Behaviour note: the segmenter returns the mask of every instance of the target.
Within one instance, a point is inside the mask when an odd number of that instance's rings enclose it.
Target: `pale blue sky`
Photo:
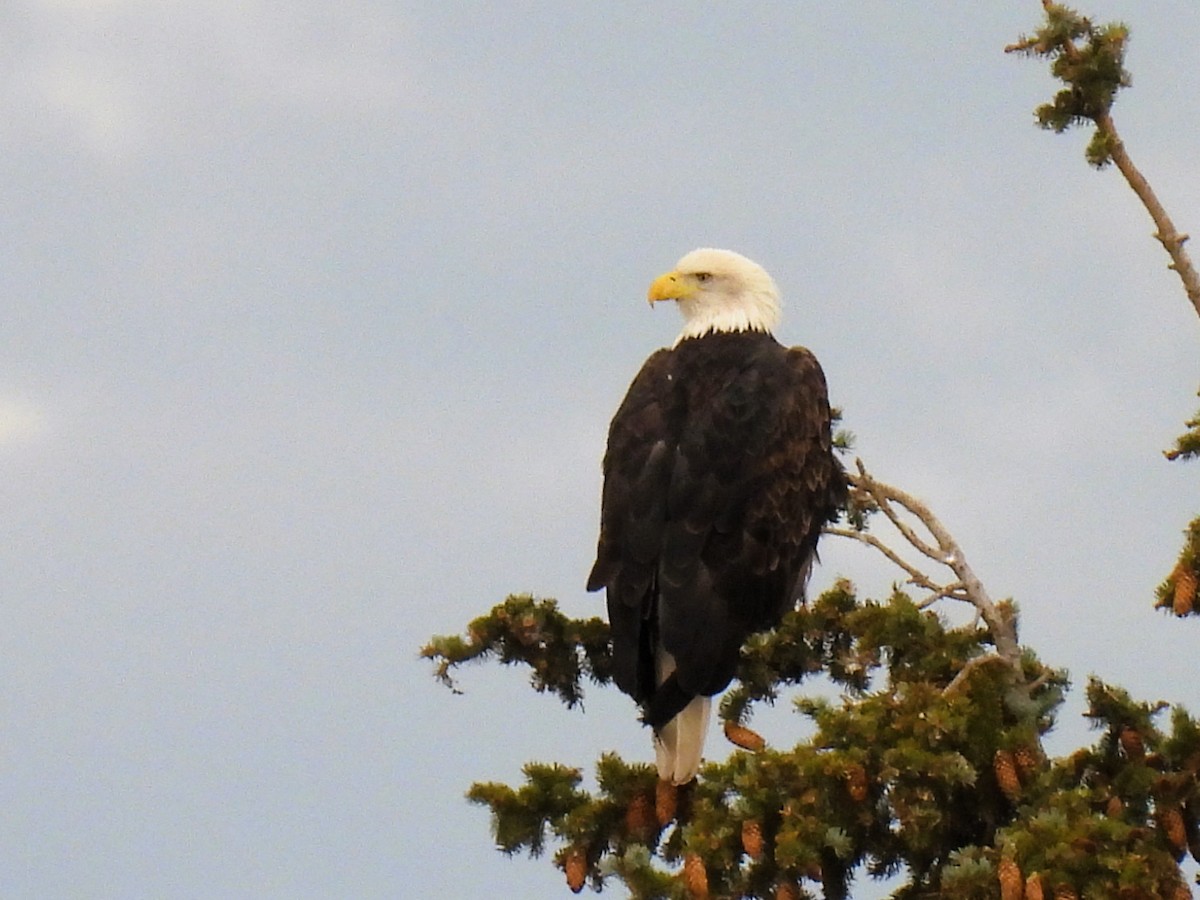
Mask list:
[[[1053,92],[1045,67],[1000,52],[1039,19],[1040,3],[634,4],[9,0],[0,10],[1,295],[6,313],[0,395],[2,765],[0,773],[0,896],[74,898],[556,897],[566,890],[546,861],[505,860],[492,850],[486,814],[461,798],[472,780],[513,780],[530,757],[587,766],[605,749],[651,758],[626,698],[592,692],[584,715],[527,692],[524,673],[483,667],[463,672],[461,698],[438,687],[415,651],[430,634],[454,631],[512,591],[556,596],[575,615],[602,608],[583,588],[593,551],[605,425],[638,365],[679,328],[671,309],[646,310],[647,282],[695,245],[730,246],[768,267],[786,296],[782,340],[812,347],[873,471],[925,498],[952,529],[994,594],[1020,601],[1026,642],[1082,683],[1091,671],[1145,696],[1199,705],[1194,627],[1151,612],[1151,595],[1198,503],[1195,472],[1160,458],[1196,405],[1198,326],[1142,211],[1116,174],[1086,168],[1083,134],[1058,137],[1033,129],[1031,110]],[[1194,3],[1103,0],[1088,11],[1131,23],[1134,84],[1114,110],[1130,149],[1184,229],[1200,230],[1200,79],[1194,66],[1200,11]],[[815,589],[842,573],[878,597],[895,575],[858,548],[828,541]],[[1055,741],[1059,751],[1089,740],[1074,693]]]

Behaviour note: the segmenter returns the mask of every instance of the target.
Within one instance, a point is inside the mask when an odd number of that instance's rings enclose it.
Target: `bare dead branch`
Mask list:
[[[825,533],[857,540],[868,545],[879,551],[897,566],[905,571],[909,576],[908,582],[932,591],[940,592],[944,589],[935,583],[926,575],[901,557],[881,540],[871,533],[841,528],[830,527],[825,529]]]
[[[1179,232],[1146,179],[1133,163],[1109,113],[1105,112],[1094,119],[1096,126],[1107,140],[1112,160],[1149,213],[1157,229],[1154,236],[1163,246],[1172,262],[1167,266],[1179,275],[1187,296],[1200,316],[1200,276],[1193,264],[1184,246],[1190,235]]]
[[[974,670],[982,666],[998,662],[1008,665],[1008,660],[998,654],[988,654],[970,659],[959,671],[943,691],[943,695],[951,695],[961,688]]]
[[[916,603],[920,609],[928,608],[941,599],[951,599],[969,603],[970,599],[963,589],[963,585],[959,580],[945,585],[937,584],[931,577],[910,563],[875,535],[868,532],[829,526],[824,529],[824,533],[859,541],[877,550],[899,568],[908,574],[907,583],[927,590],[931,593]]]
[[[909,562],[876,536],[863,532],[838,528],[828,529],[829,533],[858,540],[876,549],[908,575],[910,582],[930,591],[932,596],[922,601],[923,608],[944,597],[972,604],[984,621],[995,643],[998,656],[1016,670],[1020,664],[1020,650],[1013,623],[1004,617],[967,560],[961,548],[947,529],[925,504],[907,492],[877,480],[867,472],[861,460],[856,460],[857,474],[848,474],[853,490],[861,491],[870,497],[909,544],[923,555],[947,567],[953,572],[955,579],[942,584]],[[896,507],[915,517],[933,539],[932,543],[920,536],[901,516]]]
[[[924,609],[929,607],[941,599],[949,599],[967,603],[971,603],[971,598],[965,591],[962,583],[956,581],[925,598],[921,601],[917,603],[918,608]]]
[[[878,484],[867,473],[860,459],[855,461],[860,474],[856,480],[852,475],[850,480],[854,486],[867,492],[909,543],[922,554],[944,565],[947,561],[940,550],[935,548],[919,537],[913,529],[899,517],[889,501],[893,499],[911,512],[915,513],[908,501],[916,501],[901,490]],[[887,493],[879,489],[883,487],[888,487]]]

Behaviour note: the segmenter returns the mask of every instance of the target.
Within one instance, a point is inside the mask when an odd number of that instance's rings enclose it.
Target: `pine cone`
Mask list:
[[[1124,812],[1124,802],[1117,796],[1112,794],[1107,801],[1105,811],[1107,816],[1111,818],[1118,818]]]
[[[1189,851],[1195,861],[1200,862],[1200,821],[1197,821],[1197,807],[1195,803],[1190,802],[1184,805],[1184,819],[1185,829],[1187,833]]]
[[[1169,895],[1172,900],[1192,900],[1193,896],[1191,889],[1185,884],[1181,882],[1177,882],[1173,887]]]
[[[670,781],[659,779],[656,785],[655,798],[655,814],[658,825],[664,827],[675,818],[677,810],[677,802],[678,788]]]
[[[1144,756],[1145,751],[1142,737],[1136,728],[1126,725],[1121,728],[1119,735],[1119,742],[1127,757],[1131,760],[1141,760]]]
[[[1188,847],[1188,843],[1185,825],[1181,811],[1177,805],[1165,805],[1157,811],[1157,820],[1169,843],[1175,852],[1177,860],[1182,858]]]
[[[1024,900],[1044,900],[1044,893],[1042,885],[1040,873],[1033,873],[1028,878],[1025,885]]]
[[[724,724],[724,734],[729,741],[739,747],[752,752],[759,752],[765,748],[765,740],[756,732],[750,729],[726,720]]]
[[[868,781],[865,769],[860,764],[853,764],[846,774],[849,793],[853,800],[861,803],[867,798],[868,790]]]
[[[1034,777],[1041,768],[1041,760],[1040,753],[1034,748],[1023,744],[1012,753],[1021,779],[1026,781]]]
[[[741,835],[741,841],[746,854],[754,861],[762,858],[764,850],[764,840],[761,825],[757,820],[746,820],[742,822]]]
[[[1091,762],[1092,755],[1089,750],[1081,748],[1073,752],[1067,761],[1072,772],[1078,777],[1083,775]]]
[[[529,646],[538,643],[540,636],[540,631],[536,617],[530,613],[523,616],[518,623],[515,624],[512,630],[513,635],[522,645]]]
[[[1025,893],[1025,883],[1018,865],[1014,860],[1008,857],[1002,857],[999,861],[997,870],[1001,891],[1001,900],[1023,900]]]
[[[1185,616],[1192,612],[1195,605],[1198,584],[1200,582],[1195,571],[1181,560],[1175,571],[1175,579],[1173,597],[1173,613],[1178,616]]]
[[[1054,896],[1054,900],[1079,900],[1078,895],[1074,888],[1070,885],[1065,883],[1061,883],[1055,887]]]
[[[1006,750],[1000,749],[995,752],[994,759],[994,770],[999,787],[1010,802],[1016,803],[1020,797],[1021,791],[1020,781],[1016,769],[1013,754]]]
[[[587,871],[586,857],[582,849],[575,847],[568,849],[564,858],[564,869],[568,886],[573,893],[580,893],[585,884]]]
[[[642,843],[647,843],[654,835],[658,828],[655,806],[647,792],[639,791],[632,798],[625,814],[625,826],[628,833],[636,840]]]
[[[689,853],[685,856],[682,874],[684,884],[689,896],[693,900],[708,900],[709,896],[707,874],[703,862],[699,856],[693,853]]]
[[[797,885],[790,881],[780,883],[775,887],[774,900],[800,900],[801,896],[800,891]]]

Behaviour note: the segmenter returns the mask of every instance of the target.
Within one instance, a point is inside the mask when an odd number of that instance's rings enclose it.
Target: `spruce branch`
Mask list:
[[[1010,704],[1011,675],[1004,668],[970,661],[986,658],[987,633],[977,628],[952,628],[899,593],[884,602],[860,601],[844,581],[787,616],[778,630],[759,636],[744,652],[739,685],[752,690],[795,683],[822,669],[847,690],[840,704],[806,697],[796,704],[816,728],[811,737],[788,749],[735,750],[725,761],[710,761],[666,816],[659,813],[654,767],[604,753],[597,765],[596,790],[582,790],[578,768],[552,763],[528,764],[522,784],[477,783],[468,798],[490,809],[496,846],[505,853],[552,854],[571,891],[589,885],[599,891],[620,882],[632,897],[695,898],[699,885],[711,897],[848,896],[851,873],[857,866],[879,875],[909,864],[914,892],[935,889],[947,847],[963,847],[982,837],[979,821],[1010,822],[1014,810],[989,781],[995,752],[1006,747],[1035,747],[1061,699],[1053,674],[1033,703]],[[888,677],[870,691],[871,674],[887,669]],[[945,684],[962,685],[969,673],[969,690],[944,691]]]
[[[554,599],[539,600],[530,595],[510,595],[504,602],[495,606],[489,613],[469,622],[466,639],[457,635],[433,637],[420,651],[421,657],[436,661],[434,677],[456,694],[460,692],[451,675],[451,670],[465,663],[495,657],[506,665],[525,664],[532,670],[531,683],[538,692],[553,691],[570,708],[580,703],[583,696],[582,681],[585,676],[595,683],[602,684],[611,680],[611,652],[608,623],[599,618],[573,619],[561,614]]]
[[[1156,590],[1156,608],[1169,610],[1177,617],[1200,615],[1200,603],[1197,602],[1200,582],[1200,517],[1191,522],[1185,530],[1185,543],[1171,572]]]
[[[1171,260],[1168,266],[1180,276],[1186,295],[1200,316],[1200,277],[1185,248],[1189,236],[1178,230],[1147,180],[1133,162],[1112,118],[1111,108],[1118,91],[1132,83],[1123,65],[1129,30],[1121,22],[1098,26],[1065,5],[1042,0],[1047,22],[1036,33],[1007,46],[1004,51],[1050,59],[1052,74],[1066,85],[1050,103],[1041,106],[1034,112],[1039,126],[1060,133],[1075,125],[1091,122],[1096,129],[1087,151],[1088,162],[1100,169],[1113,162],[1150,215],[1156,228],[1154,237],[1161,243]]]
[[[1168,450],[1164,451],[1164,455],[1167,459],[1172,461],[1180,459],[1187,460],[1200,456],[1200,411],[1192,418],[1184,423],[1188,430],[1176,440],[1175,446]]]

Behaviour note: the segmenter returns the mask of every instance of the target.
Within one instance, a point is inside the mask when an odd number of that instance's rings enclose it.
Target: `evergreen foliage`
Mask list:
[[[1156,591],[1156,608],[1167,609],[1181,617],[1195,615],[1200,615],[1200,604],[1197,604],[1197,589],[1200,582],[1200,518],[1193,520],[1185,531],[1185,543],[1174,568]]]
[[[1125,25],[1113,22],[1099,27],[1064,4],[1045,2],[1046,22],[1033,36],[1023,36],[1006,50],[1051,59],[1051,73],[1065,85],[1050,102],[1035,109],[1035,117],[1040,127],[1060,133],[1073,126],[1097,122],[1108,114],[1119,90],[1130,85],[1131,79],[1123,64],[1129,32]],[[1106,129],[1098,127],[1086,152],[1088,162],[1100,169],[1112,162],[1112,136]]]
[[[1044,757],[1040,738],[1052,727],[1066,688],[1067,678],[1024,649],[1019,672],[998,663],[988,630],[974,625],[954,627],[897,591],[885,602],[862,601],[844,580],[744,648],[738,679],[721,707],[726,722],[746,723],[758,701],[772,702],[820,672],[841,691],[836,700],[800,693],[795,709],[811,723],[811,736],[791,746],[732,751],[726,760],[706,763],[697,782],[666,799],[653,767],[605,753],[596,766],[596,789],[584,791],[581,770],[556,764],[528,764],[523,785],[476,784],[467,796],[491,810],[496,845],[506,853],[541,854],[552,839],[559,846],[554,859],[572,887],[601,890],[619,881],[634,898],[848,896],[854,878],[907,872],[908,881],[894,897],[999,897],[1002,872],[1091,899],[1187,896],[1177,861],[1190,849],[1200,857],[1200,724],[1176,706],[1164,731],[1157,722],[1166,705],[1140,702],[1095,679],[1087,685],[1088,716],[1101,735],[1096,743],[1059,760]],[[601,680],[586,666],[542,665],[544,652],[513,655],[510,647],[531,647],[528,616],[551,623],[563,659],[585,660],[603,638],[603,622],[563,618],[552,602],[513,597],[470,625],[470,640],[436,639],[425,651],[442,669],[488,655],[531,667],[538,690],[552,690],[569,706],[582,695],[582,679]]]
[[[434,676],[454,692],[458,691],[449,671],[466,662],[494,657],[505,665],[524,664],[532,669],[531,684],[537,692],[554,691],[570,708],[583,700],[582,677],[586,676],[599,685],[611,681],[611,652],[607,623],[596,617],[586,620],[570,619],[562,614],[553,600],[537,600],[530,595],[513,595],[468,625],[466,638],[455,636],[434,637],[420,652],[423,658],[438,660]]]
[[[1179,459],[1188,460],[1200,457],[1200,410],[1196,415],[1185,423],[1187,431],[1177,439],[1174,447],[1164,453],[1168,459],[1173,460]]]

